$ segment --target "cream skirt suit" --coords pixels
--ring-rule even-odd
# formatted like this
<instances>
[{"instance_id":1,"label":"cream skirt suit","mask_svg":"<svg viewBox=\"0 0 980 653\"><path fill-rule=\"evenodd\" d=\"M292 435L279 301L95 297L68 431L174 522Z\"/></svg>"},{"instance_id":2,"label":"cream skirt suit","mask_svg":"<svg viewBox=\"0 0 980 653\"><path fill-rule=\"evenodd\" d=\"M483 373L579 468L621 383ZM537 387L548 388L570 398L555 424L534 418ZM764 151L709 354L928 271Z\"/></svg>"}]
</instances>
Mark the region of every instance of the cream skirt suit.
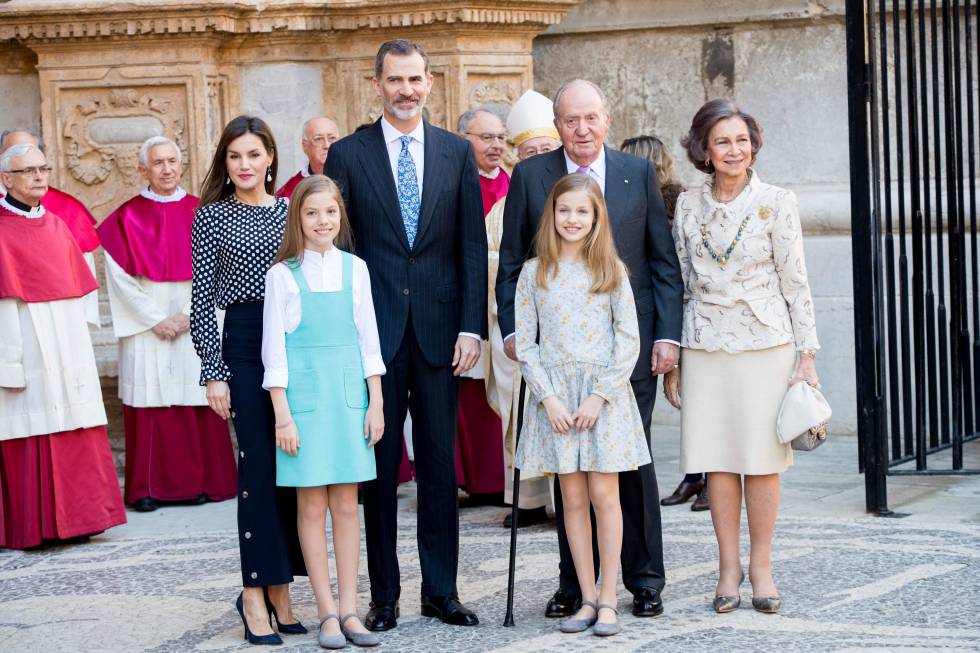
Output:
<instances>
[{"instance_id":1,"label":"cream skirt suit","mask_svg":"<svg viewBox=\"0 0 980 653\"><path fill-rule=\"evenodd\" d=\"M793 462L791 448L779 442L775 431L778 409L796 365L797 350L819 348L805 263L802 236L796 198L792 192L762 182L752 170L748 186L730 203L717 203L712 196L712 177L701 188L685 191L677 200L674 224L674 238L685 284L681 362L681 468L684 473L715 472L760 475L784 472ZM735 243L726 260L724 253Z\"/></svg>"}]
</instances>

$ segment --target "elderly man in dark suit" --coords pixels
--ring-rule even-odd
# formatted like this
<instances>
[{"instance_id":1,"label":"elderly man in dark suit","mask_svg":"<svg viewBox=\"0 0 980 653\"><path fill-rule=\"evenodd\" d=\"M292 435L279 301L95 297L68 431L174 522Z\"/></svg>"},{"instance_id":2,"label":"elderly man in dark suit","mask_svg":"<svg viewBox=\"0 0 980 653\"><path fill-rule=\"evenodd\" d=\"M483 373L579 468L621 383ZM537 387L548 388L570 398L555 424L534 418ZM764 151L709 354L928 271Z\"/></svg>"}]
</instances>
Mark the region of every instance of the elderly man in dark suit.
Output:
<instances>
[{"instance_id":1,"label":"elderly man in dark suit","mask_svg":"<svg viewBox=\"0 0 980 653\"><path fill-rule=\"evenodd\" d=\"M396 627L400 582L396 552L397 474L402 451L399 431L411 407L418 487L418 540L422 578L422 614L456 625L477 625L477 617L458 600L456 585L458 558L458 515L454 457L458 375L473 367L480 356L481 340L487 338L487 246L479 181L472 148L467 141L423 121L422 109L433 82L425 49L410 40L384 42L376 57L374 87L383 102L383 115L375 124L333 144L325 173L339 183L354 234L355 252L366 261L370 273L386 374L382 381L387 436L376 445L377 480L366 484L364 499L365 527L372 600L365 624L370 630L383 631Z\"/></svg>"},{"instance_id":2,"label":"elderly man in dark suit","mask_svg":"<svg viewBox=\"0 0 980 653\"><path fill-rule=\"evenodd\" d=\"M548 193L560 177L571 173L590 174L603 189L618 252L629 271L641 335L641 354L630 378L649 441L657 377L676 366L679 354L683 289L678 261L654 169L651 162L605 148L604 141L611 118L599 87L583 79L564 84L555 96L555 120L563 148L522 161L515 169L506 201L496 292L501 333L506 334L505 351L514 359L514 294L523 261L534 256L533 239ZM634 594L633 615L656 616L663 612L661 594L665 581L658 491L653 462L635 471L619 473L624 529L622 560L624 584ZM555 491L561 561L559 589L549 602L545 614L554 617L573 615L580 607L581 595L564 529L557 478Z\"/></svg>"}]
</instances>

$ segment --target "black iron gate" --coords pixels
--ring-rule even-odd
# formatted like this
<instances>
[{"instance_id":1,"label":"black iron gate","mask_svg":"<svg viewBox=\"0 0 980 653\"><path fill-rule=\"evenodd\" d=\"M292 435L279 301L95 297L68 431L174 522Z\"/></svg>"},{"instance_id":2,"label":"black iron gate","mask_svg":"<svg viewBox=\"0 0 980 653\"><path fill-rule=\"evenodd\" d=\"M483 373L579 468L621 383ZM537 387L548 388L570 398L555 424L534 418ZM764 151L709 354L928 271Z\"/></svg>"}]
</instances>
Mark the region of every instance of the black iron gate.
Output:
<instances>
[{"instance_id":1,"label":"black iron gate","mask_svg":"<svg viewBox=\"0 0 980 653\"><path fill-rule=\"evenodd\" d=\"M977 2L945 0L846 0L846 17L855 331L860 465L865 474L867 511L888 514L886 476L904 474L980 474L964 465L964 444L977 439L980 420L980 302L978 296L977 219L977 158L980 102L977 97L980 48Z\"/></svg>"}]
</instances>

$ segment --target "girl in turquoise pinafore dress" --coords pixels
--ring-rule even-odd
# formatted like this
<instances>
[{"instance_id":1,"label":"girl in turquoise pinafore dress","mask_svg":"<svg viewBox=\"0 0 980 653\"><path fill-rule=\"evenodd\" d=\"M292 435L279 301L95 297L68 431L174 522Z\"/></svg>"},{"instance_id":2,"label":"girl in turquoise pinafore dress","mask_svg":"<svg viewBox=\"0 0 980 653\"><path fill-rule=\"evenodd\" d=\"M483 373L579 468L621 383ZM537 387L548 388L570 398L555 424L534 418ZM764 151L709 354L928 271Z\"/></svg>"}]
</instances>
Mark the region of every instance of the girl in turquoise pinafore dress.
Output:
<instances>
[{"instance_id":1,"label":"girl in turquoise pinafore dress","mask_svg":"<svg viewBox=\"0 0 980 653\"><path fill-rule=\"evenodd\" d=\"M356 610L356 588L360 535L357 501L357 483L376 479L374 447L384 430L380 376L385 374L366 263L341 248L350 248L350 230L338 186L328 178L317 174L298 184L291 199L283 243L266 278L262 352L265 387L270 391L276 418L276 485L297 488L298 530L302 551L317 602L320 621L320 644L331 649L344 646L347 640L363 646L377 646L379 639L363 627ZM328 567L325 521L328 508L332 517L337 574L339 611L332 595Z\"/></svg>"}]
</instances>

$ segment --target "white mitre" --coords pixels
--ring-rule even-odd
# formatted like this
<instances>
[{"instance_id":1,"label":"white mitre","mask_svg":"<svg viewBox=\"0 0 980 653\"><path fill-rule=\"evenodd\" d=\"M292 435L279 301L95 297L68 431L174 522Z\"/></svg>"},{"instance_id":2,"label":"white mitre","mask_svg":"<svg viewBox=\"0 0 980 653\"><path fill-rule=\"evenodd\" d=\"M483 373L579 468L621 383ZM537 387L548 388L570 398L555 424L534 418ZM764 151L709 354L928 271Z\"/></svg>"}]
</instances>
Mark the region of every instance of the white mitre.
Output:
<instances>
[{"instance_id":1,"label":"white mitre","mask_svg":"<svg viewBox=\"0 0 980 653\"><path fill-rule=\"evenodd\" d=\"M553 102L545 96L533 90L527 90L512 107L507 118L506 126L514 145L519 147L523 142L536 137L546 136L556 140L560 140L554 121Z\"/></svg>"}]
</instances>

